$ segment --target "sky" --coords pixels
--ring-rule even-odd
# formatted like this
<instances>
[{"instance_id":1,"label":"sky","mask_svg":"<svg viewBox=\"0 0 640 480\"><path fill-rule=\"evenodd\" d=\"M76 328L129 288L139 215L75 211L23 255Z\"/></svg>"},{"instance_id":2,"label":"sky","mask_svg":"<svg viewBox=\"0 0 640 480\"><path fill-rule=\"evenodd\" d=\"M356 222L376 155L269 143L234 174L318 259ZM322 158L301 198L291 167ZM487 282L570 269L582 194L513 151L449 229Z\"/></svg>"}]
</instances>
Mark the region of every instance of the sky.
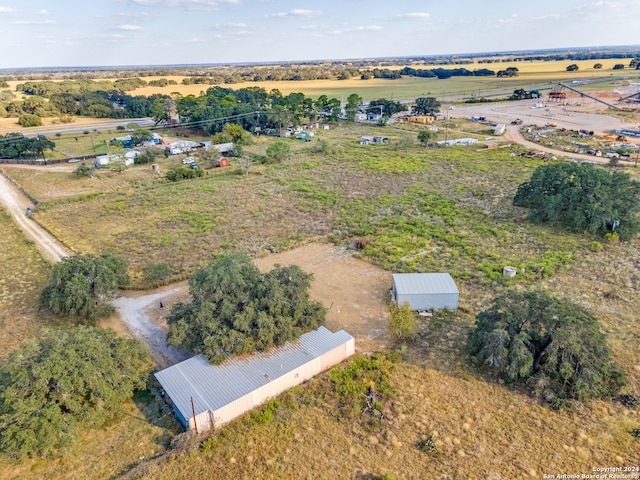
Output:
<instances>
[{"instance_id":1,"label":"sky","mask_svg":"<svg viewBox=\"0 0 640 480\"><path fill-rule=\"evenodd\" d=\"M608 1L569 0L241 0L0 0L0 68L199 64L290 61L431 55L593 46L639 45L640 0Z\"/></svg>"}]
</instances>

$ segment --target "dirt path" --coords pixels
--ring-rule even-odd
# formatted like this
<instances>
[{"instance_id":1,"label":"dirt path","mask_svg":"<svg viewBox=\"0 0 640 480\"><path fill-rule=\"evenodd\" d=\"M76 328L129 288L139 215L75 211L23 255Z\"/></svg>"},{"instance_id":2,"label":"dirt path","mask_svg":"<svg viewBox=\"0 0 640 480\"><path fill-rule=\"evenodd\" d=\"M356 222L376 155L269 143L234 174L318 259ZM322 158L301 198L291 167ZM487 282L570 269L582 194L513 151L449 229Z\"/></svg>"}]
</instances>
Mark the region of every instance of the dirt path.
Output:
<instances>
[{"instance_id":1,"label":"dirt path","mask_svg":"<svg viewBox=\"0 0 640 480\"><path fill-rule=\"evenodd\" d=\"M192 356L190 352L169 346L166 342L166 336L168 329L164 314L169 311L176 298L187 296L187 285L185 281L180 283L161 288L153 291L144 293L131 291L122 292L122 296L112 302L117 311L131 333L142 340L149 348L154 359L159 366L166 367L178 363Z\"/></svg>"},{"instance_id":2,"label":"dirt path","mask_svg":"<svg viewBox=\"0 0 640 480\"><path fill-rule=\"evenodd\" d=\"M20 192L10 180L0 174L0 203L4 204L8 212L13 218L18 226L23 230L25 234L35 242L36 246L45 258L54 263L59 261L71 253L59 241L52 236L37 223L31 219L27 217L26 208L34 209L34 205Z\"/></svg>"},{"instance_id":3,"label":"dirt path","mask_svg":"<svg viewBox=\"0 0 640 480\"><path fill-rule=\"evenodd\" d=\"M505 133L504 138L512 141L533 150L539 151L557 156L558 157L565 157L578 160L583 160L591 163L608 164L610 159L590 155L571 153L553 149L543 146L525 139L517 125L508 125ZM620 160L620 163L625 164L625 163L632 164L632 162L629 162Z\"/></svg>"}]
</instances>

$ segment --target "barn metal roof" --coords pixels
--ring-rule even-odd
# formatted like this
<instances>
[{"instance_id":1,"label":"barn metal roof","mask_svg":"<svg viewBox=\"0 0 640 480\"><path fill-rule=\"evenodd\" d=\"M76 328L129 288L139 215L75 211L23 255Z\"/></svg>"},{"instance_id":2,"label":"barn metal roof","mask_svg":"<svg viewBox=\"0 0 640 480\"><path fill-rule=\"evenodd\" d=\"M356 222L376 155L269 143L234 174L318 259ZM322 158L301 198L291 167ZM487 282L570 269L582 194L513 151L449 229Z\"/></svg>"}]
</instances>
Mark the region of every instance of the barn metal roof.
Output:
<instances>
[{"instance_id":1,"label":"barn metal roof","mask_svg":"<svg viewBox=\"0 0 640 480\"><path fill-rule=\"evenodd\" d=\"M446 294L459 293L458 287L449 273L410 273L408 274L393 274L393 280L396 290L400 294Z\"/></svg>"},{"instance_id":2,"label":"barn metal roof","mask_svg":"<svg viewBox=\"0 0 640 480\"><path fill-rule=\"evenodd\" d=\"M354 337L342 330L334 333L322 326L315 330L302 335L298 340L273 349L265 353L257 353L245 358L232 358L220 365L211 365L204 355L198 355L156 373L156 377L184 418L188 419L192 417L191 397L193 399L196 415L206 411L213 411L239 398L347 342Z\"/></svg>"}]
</instances>

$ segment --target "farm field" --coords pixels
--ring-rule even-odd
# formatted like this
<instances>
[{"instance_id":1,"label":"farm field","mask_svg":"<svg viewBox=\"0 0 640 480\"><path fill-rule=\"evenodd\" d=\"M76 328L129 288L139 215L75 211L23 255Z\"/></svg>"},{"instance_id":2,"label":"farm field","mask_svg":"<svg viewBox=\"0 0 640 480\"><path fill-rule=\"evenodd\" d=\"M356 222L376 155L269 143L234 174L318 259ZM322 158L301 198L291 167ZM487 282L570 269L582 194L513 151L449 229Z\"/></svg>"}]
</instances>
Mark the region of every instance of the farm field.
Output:
<instances>
[{"instance_id":1,"label":"farm field","mask_svg":"<svg viewBox=\"0 0 640 480\"><path fill-rule=\"evenodd\" d=\"M301 260L317 266L325 288L315 293L331 299L331 260L358 239L365 247L351 254L361 260L350 264L354 276L376 275L375 297L385 295L379 279L392 272L450 271L461 289L461 309L422 320L420 334L399 348L395 363L381 362L389 387L382 423L374 425L347 412L328 373L208 437L176 436L176 424L147 396L127 405L123 419L104 430L91 432L82 447L67 459L31 461L14 467L0 457L1 478L207 478L214 469L218 478L378 478L385 474L405 478L541 478L544 473L589 473L594 465L636 465L640 460L638 442L627 431L640 427L640 411L615 402L592 402L556 413L520 392L475 373L464 354L464 342L478 312L505 288L540 289L568 298L592 311L601 321L616 360L624 367L629 382L623 393L640 395L640 327L637 314L640 310L640 243L607 243L602 239L531 224L511 201L517 186L545 161L519 157L515 146L482 151L479 147L428 148L416 142L417 129L346 125L317 133L327 146L286 139L293 152L287 161L271 165L254 162L246 176L235 162L229 168L208 170L202 178L171 184L144 165L129 168L122 174L103 169L92 178L73 178L71 166L37 170L5 166L2 171L40 202L34 218L74 251L117 254L128 260L137 288L146 288L141 272L146 265L168 263L173 281L183 279L215 255L239 250L248 251L262 268ZM7 256L7 270L0 270L8 309L24 318L11 348L24 339L39 334L43 325L35 310L35 298L48 267L14 228L4 252L16 244L20 257ZM450 138L470 135L482 140L487 133L476 122L450 120ZM357 338L366 337L368 324L356 305L338 319L346 330L358 326ZM345 281L342 296L360 298L371 294L365 285ZM244 152L262 157L273 139L259 136ZM360 135L387 135L391 141L382 145L358 145ZM432 436L440 454L421 452L415 445ZM14 270L35 281L14 292ZM157 159L162 173L181 162L176 157ZM514 265L520 272L516 278L503 278L503 265ZM0 225L11 233L10 218L3 216ZM32 267L20 270L23 257L31 259ZM364 350L379 348L381 343L370 342ZM380 313L371 326L380 330Z\"/></svg>"},{"instance_id":2,"label":"farm field","mask_svg":"<svg viewBox=\"0 0 640 480\"><path fill-rule=\"evenodd\" d=\"M356 93L368 100L383 98L398 100L412 100L421 96L434 96L440 99L444 97L448 101L461 101L468 97L500 93L508 96L514 90L520 88L530 89L561 81L582 80L587 77L594 81L580 87L586 91L611 89L620 85L619 76L636 82L640 75L639 71L626 69L613 71L612 67L619 62L628 67L631 58L576 61L512 61L489 63L477 63L459 66L470 70L484 68L496 71L512 67L519 69L519 76L512 78L480 77L454 77L447 79L404 77L396 80L378 79L363 80L356 78L340 80L271 81L249 82L221 85L226 88L261 87L268 92L276 88L285 95L295 92L301 92L314 99L322 95L338 98ZM174 94L198 96L212 85L198 84L182 85L183 75L168 75L143 77L145 81L157 80L162 78L176 81L178 85L169 85L162 87L145 86L129 92L133 95ZM434 65L412 64L411 68L456 68L456 65ZM15 120L0 119L0 128L15 128ZM575 72L566 72L566 66L573 63L579 65L579 70ZM10 91L15 93L16 85L25 81L8 81ZM602 63L603 69L593 69L594 63ZM403 66L389 66L380 68L399 69ZM50 118L48 122L53 124L55 120Z\"/></svg>"}]
</instances>

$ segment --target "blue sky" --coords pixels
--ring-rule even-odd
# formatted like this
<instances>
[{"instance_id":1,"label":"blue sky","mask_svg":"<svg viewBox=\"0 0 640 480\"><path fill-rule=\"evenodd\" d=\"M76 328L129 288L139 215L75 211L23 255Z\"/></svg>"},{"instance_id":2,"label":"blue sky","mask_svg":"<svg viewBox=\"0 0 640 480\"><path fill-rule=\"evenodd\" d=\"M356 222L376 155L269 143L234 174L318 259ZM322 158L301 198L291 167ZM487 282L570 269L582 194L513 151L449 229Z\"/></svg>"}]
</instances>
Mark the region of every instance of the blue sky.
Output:
<instances>
[{"instance_id":1,"label":"blue sky","mask_svg":"<svg viewBox=\"0 0 640 480\"><path fill-rule=\"evenodd\" d=\"M423 55L587 46L639 44L638 23L640 16L640 0L610 1L564 0L327 0L315 2L304 0L0 0L0 68L63 66L89 66L253 62Z\"/></svg>"}]
</instances>

